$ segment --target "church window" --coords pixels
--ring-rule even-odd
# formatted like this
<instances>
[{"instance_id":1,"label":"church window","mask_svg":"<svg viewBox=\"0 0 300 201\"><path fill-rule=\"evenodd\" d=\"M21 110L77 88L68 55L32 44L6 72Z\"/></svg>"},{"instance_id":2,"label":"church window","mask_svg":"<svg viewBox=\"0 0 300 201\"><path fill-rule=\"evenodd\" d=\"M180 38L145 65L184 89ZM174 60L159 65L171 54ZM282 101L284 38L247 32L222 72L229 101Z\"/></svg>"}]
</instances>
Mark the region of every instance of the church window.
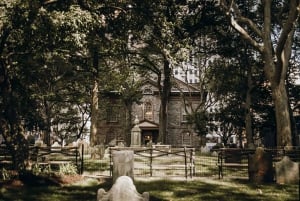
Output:
<instances>
[{"instance_id":1,"label":"church window","mask_svg":"<svg viewBox=\"0 0 300 201\"><path fill-rule=\"evenodd\" d=\"M153 118L153 111L152 104L150 102L146 102L145 104L144 102L144 119L151 120L152 122Z\"/></svg>"},{"instance_id":2,"label":"church window","mask_svg":"<svg viewBox=\"0 0 300 201\"><path fill-rule=\"evenodd\" d=\"M182 107L181 112L181 121L185 123L186 122L188 122L189 114L191 114L191 107L188 105L186 105Z\"/></svg>"}]
</instances>

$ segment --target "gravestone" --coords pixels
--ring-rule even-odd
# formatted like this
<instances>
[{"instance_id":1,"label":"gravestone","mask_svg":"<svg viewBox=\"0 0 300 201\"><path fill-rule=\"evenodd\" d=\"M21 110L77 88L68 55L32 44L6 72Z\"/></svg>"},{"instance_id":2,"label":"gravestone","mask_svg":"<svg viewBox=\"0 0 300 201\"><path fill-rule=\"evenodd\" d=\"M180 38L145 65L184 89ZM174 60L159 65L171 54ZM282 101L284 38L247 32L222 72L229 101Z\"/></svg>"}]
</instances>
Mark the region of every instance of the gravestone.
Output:
<instances>
[{"instance_id":1,"label":"gravestone","mask_svg":"<svg viewBox=\"0 0 300 201\"><path fill-rule=\"evenodd\" d=\"M33 145L40 147L44 146L43 145L43 141L39 138L35 141L35 144Z\"/></svg>"},{"instance_id":2,"label":"gravestone","mask_svg":"<svg viewBox=\"0 0 300 201\"><path fill-rule=\"evenodd\" d=\"M255 152L254 154L249 156L248 166L249 174L249 180L255 183L269 182L273 182L274 174L272 163L272 157L270 153L265 152L263 148L259 147L258 147Z\"/></svg>"},{"instance_id":3,"label":"gravestone","mask_svg":"<svg viewBox=\"0 0 300 201\"><path fill-rule=\"evenodd\" d=\"M51 151L57 151L61 150L61 146L56 140L51 146Z\"/></svg>"},{"instance_id":4,"label":"gravestone","mask_svg":"<svg viewBox=\"0 0 300 201\"><path fill-rule=\"evenodd\" d=\"M123 176L128 176L134 179L133 171L134 167L134 152L131 150L125 150L121 151L115 151L112 153L113 167L113 182L115 182L118 177Z\"/></svg>"},{"instance_id":5,"label":"gravestone","mask_svg":"<svg viewBox=\"0 0 300 201\"><path fill-rule=\"evenodd\" d=\"M148 192L144 192L143 194L138 193L132 179L130 177L126 176L120 176L113 185L111 189L107 192L102 188L98 190L97 195L97 201L149 201L149 194Z\"/></svg>"},{"instance_id":6,"label":"gravestone","mask_svg":"<svg viewBox=\"0 0 300 201\"><path fill-rule=\"evenodd\" d=\"M201 152L202 153L206 153L204 154L209 153L210 153L210 149L206 146L201 146L201 150L200 148Z\"/></svg>"},{"instance_id":7,"label":"gravestone","mask_svg":"<svg viewBox=\"0 0 300 201\"><path fill-rule=\"evenodd\" d=\"M281 184L296 184L298 181L299 183L299 164L290 160L291 159L287 156L284 156L282 160L278 162L275 163L276 179L276 183Z\"/></svg>"}]
</instances>

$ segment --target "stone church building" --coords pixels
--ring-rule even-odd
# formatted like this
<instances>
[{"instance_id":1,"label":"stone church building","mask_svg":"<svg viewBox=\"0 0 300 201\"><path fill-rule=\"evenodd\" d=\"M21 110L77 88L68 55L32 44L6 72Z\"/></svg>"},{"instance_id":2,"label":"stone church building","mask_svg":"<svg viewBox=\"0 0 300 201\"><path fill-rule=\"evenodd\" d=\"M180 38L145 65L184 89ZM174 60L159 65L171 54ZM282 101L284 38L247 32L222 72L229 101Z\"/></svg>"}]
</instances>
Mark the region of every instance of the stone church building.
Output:
<instances>
[{"instance_id":1,"label":"stone church building","mask_svg":"<svg viewBox=\"0 0 300 201\"><path fill-rule=\"evenodd\" d=\"M150 143L157 144L162 143L158 141L159 129L159 121L160 101L159 90L155 81L148 79L143 84L140 89L142 96L138 103L126 106L117 93L110 92L101 94L99 107L100 113L98 124L98 141L113 145L121 143L126 146L130 146L130 140L131 130L136 122L141 131L141 145L146 146ZM194 129L194 126L188 122L187 115L190 106L195 107L200 104L200 92L196 87L191 84L188 84L175 78L172 78L172 87L167 110L168 118L167 127L166 144L176 147L191 146L196 147L200 146L200 139Z\"/></svg>"}]
</instances>

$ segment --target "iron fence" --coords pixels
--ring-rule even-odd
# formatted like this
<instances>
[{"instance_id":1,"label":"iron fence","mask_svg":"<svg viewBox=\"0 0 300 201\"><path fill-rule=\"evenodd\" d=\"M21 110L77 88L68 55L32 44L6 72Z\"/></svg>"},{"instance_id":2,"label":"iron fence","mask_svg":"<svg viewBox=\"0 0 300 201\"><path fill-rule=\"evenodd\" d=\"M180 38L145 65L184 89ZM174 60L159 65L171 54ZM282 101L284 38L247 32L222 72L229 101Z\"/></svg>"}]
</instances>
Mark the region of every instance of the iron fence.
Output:
<instances>
[{"instance_id":1,"label":"iron fence","mask_svg":"<svg viewBox=\"0 0 300 201\"><path fill-rule=\"evenodd\" d=\"M214 150L204 153L194 148L183 148L161 147L158 148L144 147L139 148L117 147L110 148L105 157L97 162L97 175L112 176L112 151L130 150L134 150L134 175L138 177L159 177L163 178L178 177L192 178L193 177L204 177L219 178L220 153L225 149ZM265 149L265 151L271 153L273 161L273 165L275 168L275 163L281 160L285 156L289 156L293 162L300 162L300 147L294 147L290 150L284 149ZM247 179L249 175L248 168L248 160L244 159L239 162L243 165L228 167L224 166L222 170L225 178L243 178ZM255 150L253 149L235 149L236 153L240 152L240 154L254 154ZM88 165L89 159L85 160L85 170Z\"/></svg>"}]
</instances>

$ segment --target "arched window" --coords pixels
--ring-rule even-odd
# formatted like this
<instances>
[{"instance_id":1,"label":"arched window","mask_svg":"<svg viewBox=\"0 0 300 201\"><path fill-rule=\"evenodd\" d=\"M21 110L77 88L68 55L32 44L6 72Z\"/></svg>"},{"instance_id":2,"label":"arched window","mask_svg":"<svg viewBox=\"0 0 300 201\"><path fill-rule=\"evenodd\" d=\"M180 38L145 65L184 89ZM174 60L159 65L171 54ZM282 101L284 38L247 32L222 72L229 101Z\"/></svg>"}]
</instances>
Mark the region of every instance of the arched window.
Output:
<instances>
[{"instance_id":1,"label":"arched window","mask_svg":"<svg viewBox=\"0 0 300 201\"><path fill-rule=\"evenodd\" d=\"M153 118L153 111L152 104L150 102L146 102L145 104L144 102L144 119L151 120L152 122Z\"/></svg>"}]
</instances>

